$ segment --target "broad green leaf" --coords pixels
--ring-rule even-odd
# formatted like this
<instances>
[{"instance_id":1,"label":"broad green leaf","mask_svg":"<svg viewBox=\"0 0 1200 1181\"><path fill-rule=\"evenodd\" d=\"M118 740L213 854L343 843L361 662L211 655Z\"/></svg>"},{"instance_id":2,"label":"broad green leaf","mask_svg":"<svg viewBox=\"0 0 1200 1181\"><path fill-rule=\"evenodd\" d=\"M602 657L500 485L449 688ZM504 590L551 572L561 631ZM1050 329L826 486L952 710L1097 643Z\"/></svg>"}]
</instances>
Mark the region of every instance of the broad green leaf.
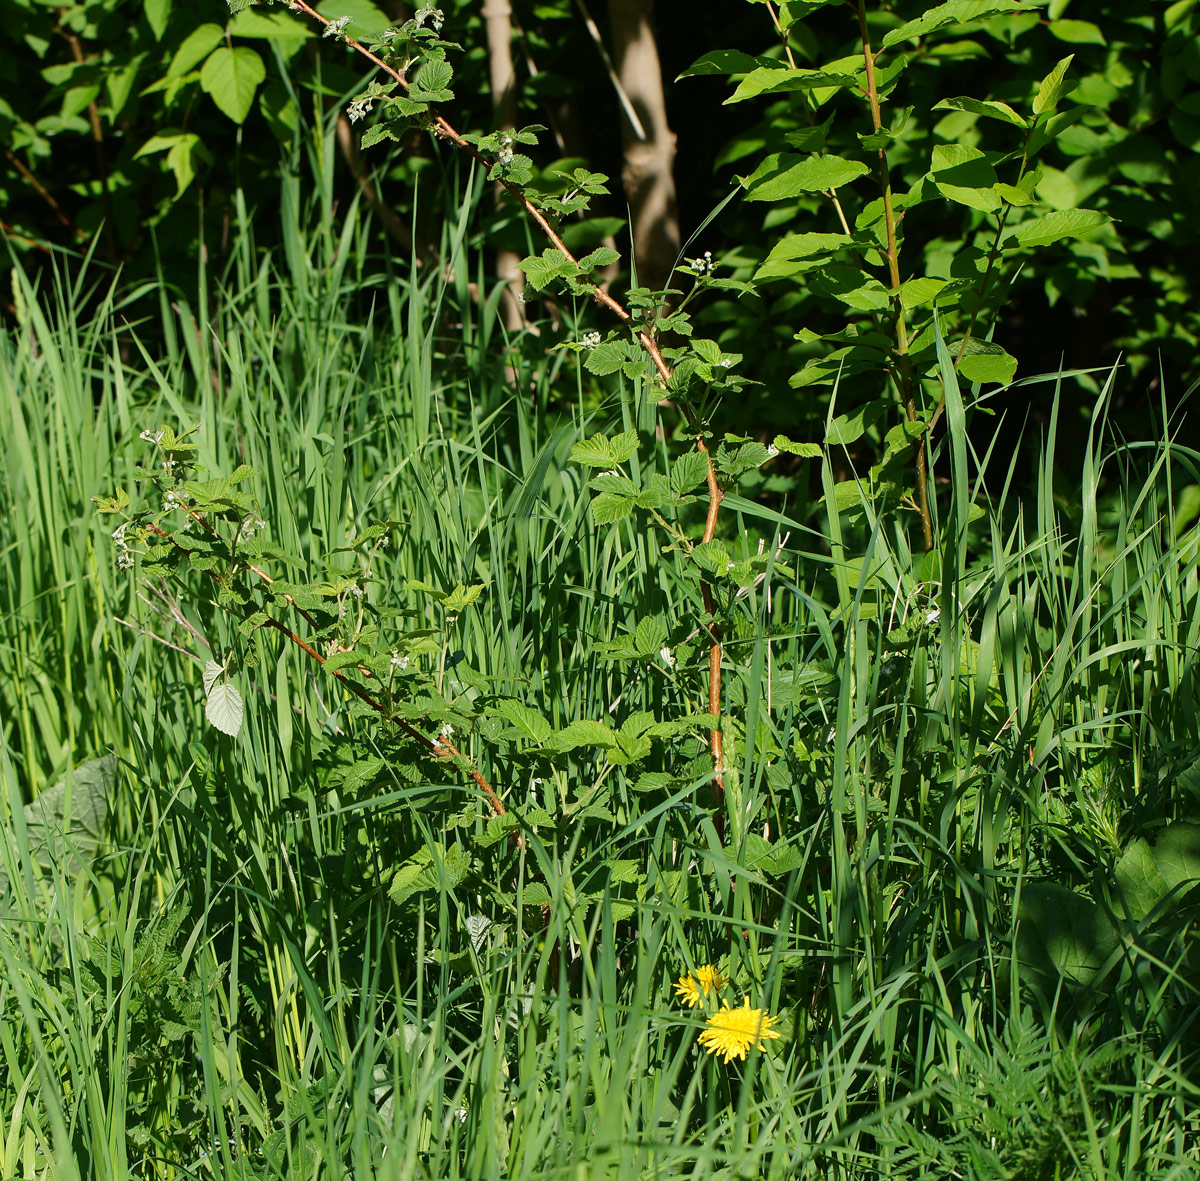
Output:
<instances>
[{"instance_id":1,"label":"broad green leaf","mask_svg":"<svg viewBox=\"0 0 1200 1181\"><path fill-rule=\"evenodd\" d=\"M782 0L779 6L779 12L780 26L785 30L820 9L836 0Z\"/></svg>"},{"instance_id":2,"label":"broad green leaf","mask_svg":"<svg viewBox=\"0 0 1200 1181\"><path fill-rule=\"evenodd\" d=\"M755 275L756 280L792 275L807 269L851 242L849 234L806 233L785 236L775 244Z\"/></svg>"},{"instance_id":3,"label":"broad green leaf","mask_svg":"<svg viewBox=\"0 0 1200 1181\"><path fill-rule=\"evenodd\" d=\"M1025 119L1006 103L995 101L987 101L966 97L947 98L936 104L934 109L949 109L960 110L995 119L1022 128L1027 126Z\"/></svg>"},{"instance_id":4,"label":"broad green leaf","mask_svg":"<svg viewBox=\"0 0 1200 1181\"><path fill-rule=\"evenodd\" d=\"M830 423L826 435L826 444L830 446L846 446L858 440L863 434L877 419L882 411L882 405L877 402L868 402L855 410L835 417Z\"/></svg>"},{"instance_id":5,"label":"broad green leaf","mask_svg":"<svg viewBox=\"0 0 1200 1181\"><path fill-rule=\"evenodd\" d=\"M372 41L391 24L390 20L376 5L367 0L323 0L316 6L324 17L334 19L349 15L350 21L345 30L346 34L359 41Z\"/></svg>"},{"instance_id":6,"label":"broad green leaf","mask_svg":"<svg viewBox=\"0 0 1200 1181\"><path fill-rule=\"evenodd\" d=\"M202 674L203 686L205 695L207 696L216 682L225 673L225 666L212 660L205 661Z\"/></svg>"},{"instance_id":7,"label":"broad green leaf","mask_svg":"<svg viewBox=\"0 0 1200 1181\"><path fill-rule=\"evenodd\" d=\"M588 371L600 376L608 375L618 371L628 358L627 353L622 343L616 342L605 342L590 350L587 354L583 365Z\"/></svg>"},{"instance_id":8,"label":"broad green leaf","mask_svg":"<svg viewBox=\"0 0 1200 1181\"><path fill-rule=\"evenodd\" d=\"M1075 44L1091 44L1106 45L1106 39L1098 26L1088 21L1072 19L1050 21L1047 27L1051 35L1064 42Z\"/></svg>"},{"instance_id":9,"label":"broad green leaf","mask_svg":"<svg viewBox=\"0 0 1200 1181\"><path fill-rule=\"evenodd\" d=\"M259 54L250 48L240 46L233 49L221 48L214 51L205 61L200 78L201 87L209 94L220 109L235 123L241 124L249 113L258 85L265 79L265 66Z\"/></svg>"},{"instance_id":10,"label":"broad green leaf","mask_svg":"<svg viewBox=\"0 0 1200 1181\"><path fill-rule=\"evenodd\" d=\"M927 11L922 16L910 21L886 34L881 42L883 49L904 41L913 40L944 27L978 21L1003 13L1030 11L1025 6L1013 0L951 0Z\"/></svg>"},{"instance_id":11,"label":"broad green leaf","mask_svg":"<svg viewBox=\"0 0 1200 1181\"><path fill-rule=\"evenodd\" d=\"M994 212L1002 203L994 190L997 179L994 167L980 150L964 145L950 144L934 146L932 156L931 174L936 188L950 200L987 212Z\"/></svg>"},{"instance_id":12,"label":"broad green leaf","mask_svg":"<svg viewBox=\"0 0 1200 1181\"><path fill-rule=\"evenodd\" d=\"M614 468L624 462L636 453L638 442L636 431L628 431L610 438L602 433L598 433L573 445L569 454L570 461L591 467Z\"/></svg>"},{"instance_id":13,"label":"broad green leaf","mask_svg":"<svg viewBox=\"0 0 1200 1181\"><path fill-rule=\"evenodd\" d=\"M547 741L551 733L550 723L538 712L513 699L500 699L493 707L496 714L508 721L532 741L540 745Z\"/></svg>"},{"instance_id":14,"label":"broad green leaf","mask_svg":"<svg viewBox=\"0 0 1200 1181\"><path fill-rule=\"evenodd\" d=\"M1139 922L1150 915L1156 907L1171 905L1173 891L1176 899L1191 887L1200 883L1200 826L1187 822L1175 822L1157 834L1153 845L1144 838L1137 839L1125 849L1114 870L1114 875L1131 917Z\"/></svg>"},{"instance_id":15,"label":"broad green leaf","mask_svg":"<svg viewBox=\"0 0 1200 1181\"><path fill-rule=\"evenodd\" d=\"M229 682L221 682L213 685L208 691L206 705L206 718L215 728L232 737L237 737L243 722L244 710L242 698L238 690Z\"/></svg>"},{"instance_id":16,"label":"broad green leaf","mask_svg":"<svg viewBox=\"0 0 1200 1181\"><path fill-rule=\"evenodd\" d=\"M811 282L814 289L861 311L881 311L889 305L889 293L881 282L856 266L839 264L831 264L814 273Z\"/></svg>"},{"instance_id":17,"label":"broad green leaf","mask_svg":"<svg viewBox=\"0 0 1200 1181\"><path fill-rule=\"evenodd\" d=\"M1087 209L1075 209L1055 212L1021 223L1007 240L1006 245L1011 246L1012 240L1024 247L1040 247L1068 238L1078 238L1083 237L1113 220L1107 214Z\"/></svg>"},{"instance_id":18,"label":"broad green leaf","mask_svg":"<svg viewBox=\"0 0 1200 1181\"><path fill-rule=\"evenodd\" d=\"M156 39L161 40L170 18L173 0L145 0L144 12Z\"/></svg>"},{"instance_id":19,"label":"broad green leaf","mask_svg":"<svg viewBox=\"0 0 1200 1181\"><path fill-rule=\"evenodd\" d=\"M603 492L591 499L590 506L590 512L594 523L601 526L611 524L630 515L634 506L634 500L629 497L607 492Z\"/></svg>"},{"instance_id":20,"label":"broad green leaf","mask_svg":"<svg viewBox=\"0 0 1200 1181\"><path fill-rule=\"evenodd\" d=\"M870 170L867 164L832 155L803 157L790 153L776 153L768 156L750 176L741 180L747 191L746 200L774 201L785 200L806 192L821 192L840 187L866 174Z\"/></svg>"},{"instance_id":21,"label":"broad green leaf","mask_svg":"<svg viewBox=\"0 0 1200 1181\"><path fill-rule=\"evenodd\" d=\"M716 50L703 55L677 76L677 81L690 76L723 75L747 73L760 66L769 66L773 59L752 56L737 50Z\"/></svg>"},{"instance_id":22,"label":"broad green leaf","mask_svg":"<svg viewBox=\"0 0 1200 1181\"><path fill-rule=\"evenodd\" d=\"M986 342L978 342L972 338L959 366L959 371L968 381L1004 385L1010 384L1014 378L1018 361L999 346Z\"/></svg>"},{"instance_id":23,"label":"broad green leaf","mask_svg":"<svg viewBox=\"0 0 1200 1181\"><path fill-rule=\"evenodd\" d=\"M779 62L768 67L758 67L742 80L732 96L725 100L725 105L741 102L761 95L821 88L839 88L855 85L854 75L828 72L822 70L790 68Z\"/></svg>"},{"instance_id":24,"label":"broad green leaf","mask_svg":"<svg viewBox=\"0 0 1200 1181\"><path fill-rule=\"evenodd\" d=\"M459 583L441 602L442 607L448 614L458 614L476 601L485 589L485 584L474 584L469 586Z\"/></svg>"},{"instance_id":25,"label":"broad green leaf","mask_svg":"<svg viewBox=\"0 0 1200 1181\"><path fill-rule=\"evenodd\" d=\"M207 23L199 26L188 35L174 55L167 72L167 78L180 76L190 71L208 56L210 52L224 41L225 35L224 31L219 25Z\"/></svg>"},{"instance_id":26,"label":"broad green leaf","mask_svg":"<svg viewBox=\"0 0 1200 1181\"><path fill-rule=\"evenodd\" d=\"M307 39L311 31L307 23L285 12L262 11L251 8L240 13L232 19L229 25L230 34L237 37L289 41L301 43Z\"/></svg>"},{"instance_id":27,"label":"broad green leaf","mask_svg":"<svg viewBox=\"0 0 1200 1181\"><path fill-rule=\"evenodd\" d=\"M911 279L903 283L900 290L901 302L906 309L917 307L932 303L937 295L946 285L947 280L925 277Z\"/></svg>"},{"instance_id":28,"label":"broad green leaf","mask_svg":"<svg viewBox=\"0 0 1200 1181\"><path fill-rule=\"evenodd\" d=\"M1013 206L1024 207L1035 203L1035 198L1023 189L1004 183L997 183L993 188L1000 198Z\"/></svg>"},{"instance_id":29,"label":"broad green leaf","mask_svg":"<svg viewBox=\"0 0 1200 1181\"><path fill-rule=\"evenodd\" d=\"M668 636L668 630L666 624L656 616L638 621L634 631L634 643L639 656L650 656L657 655L664 646Z\"/></svg>"},{"instance_id":30,"label":"broad green leaf","mask_svg":"<svg viewBox=\"0 0 1200 1181\"><path fill-rule=\"evenodd\" d=\"M1069 55L1057 63L1053 70L1040 83L1038 92L1033 101L1033 111L1036 116L1054 112L1061 98L1074 87L1074 83L1065 83L1065 75L1075 55Z\"/></svg>"},{"instance_id":31,"label":"broad green leaf","mask_svg":"<svg viewBox=\"0 0 1200 1181\"><path fill-rule=\"evenodd\" d=\"M560 750L570 750L582 746L591 746L605 748L615 746L617 741L615 733L601 722L588 719L583 719L571 723L562 730L553 734L550 739L550 745Z\"/></svg>"}]
</instances>

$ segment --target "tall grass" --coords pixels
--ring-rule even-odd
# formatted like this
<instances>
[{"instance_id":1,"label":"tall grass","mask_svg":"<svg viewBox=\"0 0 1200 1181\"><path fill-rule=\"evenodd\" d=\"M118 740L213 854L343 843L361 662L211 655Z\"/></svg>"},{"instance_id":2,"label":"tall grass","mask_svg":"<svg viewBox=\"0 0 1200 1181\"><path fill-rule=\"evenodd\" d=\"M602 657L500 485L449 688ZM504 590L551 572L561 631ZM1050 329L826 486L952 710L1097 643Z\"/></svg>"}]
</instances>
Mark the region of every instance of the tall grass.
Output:
<instances>
[{"instance_id":1,"label":"tall grass","mask_svg":"<svg viewBox=\"0 0 1200 1181\"><path fill-rule=\"evenodd\" d=\"M514 811L601 802L608 811L536 831L494 861L539 903L509 911L485 873L393 903L386 891L396 867L426 836L445 842L480 809L451 773L418 782L395 770L394 749L297 650L269 650L247 690L247 723L235 742L204 728L200 665L231 627L213 603L115 571L111 541L89 498L134 482L144 428L200 422L201 464L217 472L248 462L274 542L314 574L372 520L399 521L398 542L374 569L372 601L429 623L411 584L488 583L438 657L454 692L518 697L559 726L576 719L698 712L680 669L602 660L596 647L650 612L681 628L698 619L698 592L636 523L599 531L567 451L598 425L653 427L653 407L620 396L585 422L576 372L527 345L518 387L506 384L495 299L472 300L478 183L447 217L440 272L366 268L353 209L341 234L309 231L295 180L280 199L287 249L262 259L246 213L222 280L197 305L167 279L121 296L108 283L22 285L22 322L0 342L0 388L9 440L0 454L0 797L5 829L0 987L0 1175L26 1178L1190 1176L1200 1167L1193 897L1188 872L1141 905L1128 864L1153 865L1162 833L1189 867L1200 760L1196 704L1200 457L1169 422L1150 441L1117 438L1098 400L1081 471L1063 471L1052 414L1031 490L1017 487L1015 460L976 452L966 426L976 398L945 365L948 435L934 461L942 509L937 553L913 554L904 521L869 500L837 514L829 462L811 508L727 498L731 545L781 547L768 578L737 602L742 622L728 644L728 746L745 752L730 773L723 840L680 749L669 783L579 752L546 784L502 748L475 743ZM783 1038L727 1067L696 1049L702 1018L681 1010L670 989L676 976L704 962L721 963L740 995L780 1016Z\"/></svg>"}]
</instances>

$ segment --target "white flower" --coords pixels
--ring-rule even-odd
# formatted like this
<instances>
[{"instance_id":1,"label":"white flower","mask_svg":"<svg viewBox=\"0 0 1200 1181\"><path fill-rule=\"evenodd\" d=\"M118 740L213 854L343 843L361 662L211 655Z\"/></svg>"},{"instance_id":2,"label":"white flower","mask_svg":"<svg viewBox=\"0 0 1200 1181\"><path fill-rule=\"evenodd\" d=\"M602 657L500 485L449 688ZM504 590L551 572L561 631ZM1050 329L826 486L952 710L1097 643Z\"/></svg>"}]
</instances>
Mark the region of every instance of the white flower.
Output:
<instances>
[{"instance_id":1,"label":"white flower","mask_svg":"<svg viewBox=\"0 0 1200 1181\"><path fill-rule=\"evenodd\" d=\"M767 446L767 456L769 460L775 457L780 453L779 448L772 443Z\"/></svg>"},{"instance_id":2,"label":"white flower","mask_svg":"<svg viewBox=\"0 0 1200 1181\"><path fill-rule=\"evenodd\" d=\"M452 1115L456 1118L460 1124L465 1123L468 1117L468 1110L464 1107L456 1108Z\"/></svg>"},{"instance_id":3,"label":"white flower","mask_svg":"<svg viewBox=\"0 0 1200 1181\"><path fill-rule=\"evenodd\" d=\"M161 429L154 431L147 429L139 433L139 439L150 442L157 445L161 441L164 431Z\"/></svg>"},{"instance_id":4,"label":"white flower","mask_svg":"<svg viewBox=\"0 0 1200 1181\"><path fill-rule=\"evenodd\" d=\"M368 98L359 98L350 103L347 109L347 114L351 123L355 123L367 115L372 108L372 100Z\"/></svg>"},{"instance_id":5,"label":"white flower","mask_svg":"<svg viewBox=\"0 0 1200 1181\"><path fill-rule=\"evenodd\" d=\"M354 584L349 588L354 597L361 599L364 596L365 592L364 588L358 584Z\"/></svg>"},{"instance_id":6,"label":"white flower","mask_svg":"<svg viewBox=\"0 0 1200 1181\"><path fill-rule=\"evenodd\" d=\"M925 613L924 620L924 626L931 627L937 624L940 619L940 608L935 606L931 608Z\"/></svg>"},{"instance_id":7,"label":"white flower","mask_svg":"<svg viewBox=\"0 0 1200 1181\"><path fill-rule=\"evenodd\" d=\"M120 525L112 532L111 537L114 544L119 550L127 547L126 532L129 526L128 521Z\"/></svg>"},{"instance_id":8,"label":"white flower","mask_svg":"<svg viewBox=\"0 0 1200 1181\"><path fill-rule=\"evenodd\" d=\"M452 726L448 723L445 723L439 732L437 737L437 741L444 744L445 741L452 737L454 731Z\"/></svg>"},{"instance_id":9,"label":"white flower","mask_svg":"<svg viewBox=\"0 0 1200 1181\"><path fill-rule=\"evenodd\" d=\"M693 270L702 275L707 275L711 274L714 268L711 251L706 251L703 256L699 256L693 259L687 261L687 265Z\"/></svg>"},{"instance_id":10,"label":"white flower","mask_svg":"<svg viewBox=\"0 0 1200 1181\"><path fill-rule=\"evenodd\" d=\"M168 489L164 494L162 502L162 512L168 512L184 506L184 502L179 495L174 489Z\"/></svg>"},{"instance_id":11,"label":"white flower","mask_svg":"<svg viewBox=\"0 0 1200 1181\"><path fill-rule=\"evenodd\" d=\"M344 36L344 31L351 18L347 15L328 22L323 32L323 36L327 37L331 36L340 37Z\"/></svg>"},{"instance_id":12,"label":"white flower","mask_svg":"<svg viewBox=\"0 0 1200 1181\"><path fill-rule=\"evenodd\" d=\"M407 669L410 661L408 656L400 656L397 651L393 649L391 653L390 666L402 671Z\"/></svg>"},{"instance_id":13,"label":"white flower","mask_svg":"<svg viewBox=\"0 0 1200 1181\"><path fill-rule=\"evenodd\" d=\"M666 665L670 668L676 667L676 660L668 647L664 646L660 651L660 656Z\"/></svg>"},{"instance_id":14,"label":"white flower","mask_svg":"<svg viewBox=\"0 0 1200 1181\"><path fill-rule=\"evenodd\" d=\"M130 569L134 564L134 559L132 554L127 549L123 549L117 553L116 563L117 569Z\"/></svg>"},{"instance_id":15,"label":"white flower","mask_svg":"<svg viewBox=\"0 0 1200 1181\"><path fill-rule=\"evenodd\" d=\"M586 333L582 338L580 342L582 346L590 350L598 346L601 342L601 333L594 331Z\"/></svg>"}]
</instances>

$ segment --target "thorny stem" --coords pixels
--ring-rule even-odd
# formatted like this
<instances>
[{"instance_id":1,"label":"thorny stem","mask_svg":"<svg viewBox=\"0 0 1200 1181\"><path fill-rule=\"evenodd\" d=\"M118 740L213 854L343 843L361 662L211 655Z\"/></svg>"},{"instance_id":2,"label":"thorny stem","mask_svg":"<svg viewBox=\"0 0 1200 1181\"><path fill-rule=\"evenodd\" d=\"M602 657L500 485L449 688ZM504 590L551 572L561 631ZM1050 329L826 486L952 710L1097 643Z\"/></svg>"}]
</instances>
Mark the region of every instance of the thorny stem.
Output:
<instances>
[{"instance_id":1,"label":"thorny stem","mask_svg":"<svg viewBox=\"0 0 1200 1181\"><path fill-rule=\"evenodd\" d=\"M722 632L715 616L715 601L711 585L703 579L701 587L707 629L711 640L709 666L709 713L719 716L721 712ZM711 541L715 533L719 508L723 494L701 429L702 425L689 410L683 408L687 426L695 433L696 448L706 459L706 482L709 500L703 542ZM578 262L543 213L535 207L517 186L501 178L500 183L521 206L555 248L571 263ZM434 135L449 141L489 171L492 162L462 137L444 117L437 115L431 121ZM722 730L717 726L710 730L710 750L714 759L713 795L715 805L720 808L725 795ZM637 338L664 384L669 385L672 372L653 337L644 328L636 331ZM407 91L411 86L403 73L385 62L355 39L343 35L345 43L383 71ZM633 326L633 317L627 309L600 287L594 286L591 292L593 300L627 326ZM325 25L333 23L304 0L289 0L290 7Z\"/></svg>"},{"instance_id":2,"label":"thorny stem","mask_svg":"<svg viewBox=\"0 0 1200 1181\"><path fill-rule=\"evenodd\" d=\"M276 618L268 615L261 625L279 632L296 645L340 682L342 686L423 747L436 758L458 758L466 767L468 773L486 797L495 815L504 815L507 811L500 797L482 774L459 749L442 736L432 740L405 720L394 715L385 704L374 697L348 677L339 669L328 669L327 658L301 637ZM191 552L170 534L156 526L149 526L154 534L168 541L185 554ZM283 597L312 624L312 618L288 596ZM271 579L261 571L248 564L248 568L270 583ZM212 570L206 572L215 580L219 577Z\"/></svg>"},{"instance_id":3,"label":"thorny stem","mask_svg":"<svg viewBox=\"0 0 1200 1181\"><path fill-rule=\"evenodd\" d=\"M880 147L877 152L878 179L883 198L887 261L892 303L895 316L897 345L896 358L901 398L908 420L915 423L918 419L911 360L908 354L907 328L900 293L900 282L895 209L885 148ZM873 131L877 133L883 130L875 71L876 55L872 53L866 20L864 0L851 1L858 18ZM921 438L916 455L918 503L926 552L933 548L932 522L928 503L925 440Z\"/></svg>"}]
</instances>

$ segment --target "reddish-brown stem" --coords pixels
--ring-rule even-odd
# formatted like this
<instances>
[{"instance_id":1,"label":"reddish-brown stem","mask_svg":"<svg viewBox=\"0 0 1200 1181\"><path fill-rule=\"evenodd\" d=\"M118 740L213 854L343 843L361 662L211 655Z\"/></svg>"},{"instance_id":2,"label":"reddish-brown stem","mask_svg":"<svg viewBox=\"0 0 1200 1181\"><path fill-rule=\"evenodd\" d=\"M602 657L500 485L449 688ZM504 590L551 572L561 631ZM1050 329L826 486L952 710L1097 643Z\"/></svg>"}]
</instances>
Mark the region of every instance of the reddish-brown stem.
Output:
<instances>
[{"instance_id":1,"label":"reddish-brown stem","mask_svg":"<svg viewBox=\"0 0 1200 1181\"><path fill-rule=\"evenodd\" d=\"M465 764L467 772L487 798L495 815L504 815L507 810L499 796L482 774L458 748L444 738L431 739L405 720L392 714L384 703L375 698L338 669L328 669L327 658L301 637L280 621L269 615L261 625L279 632L296 645L334 677L346 689L438 758L458 758ZM156 526L149 526L152 533L168 541L183 553L191 552L171 535ZM290 596L285 596L291 605L311 622L311 617L294 603ZM253 571L269 582L273 581L261 571L251 566ZM209 576L217 580L216 572L208 571Z\"/></svg>"},{"instance_id":2,"label":"reddish-brown stem","mask_svg":"<svg viewBox=\"0 0 1200 1181\"><path fill-rule=\"evenodd\" d=\"M709 712L719 716L721 711L722 635L715 617L715 600L710 583L702 581L702 597L708 620L706 624L711 640L709 668ZM704 541L713 539L722 495L711 458L698 422L687 414L689 428L696 433L696 447L705 457L709 500ZM514 185L501 178L498 183L518 202L554 247L570 262L578 263L546 216ZM464 139L443 116L437 115L431 119L431 130L441 138L448 140L489 171L493 165L476 147ZM719 806L724 800L723 747L720 726L710 729L710 749L714 758L714 799ZM672 372L653 337L646 330L637 330L636 336L664 384L669 384ZM403 73L385 62L353 38L343 37L345 43L383 71L407 91L411 86ZM629 327L634 323L631 313L605 290L593 285L591 295L594 301ZM318 12L305 0L289 0L290 8L308 15L325 26L333 22Z\"/></svg>"}]
</instances>

